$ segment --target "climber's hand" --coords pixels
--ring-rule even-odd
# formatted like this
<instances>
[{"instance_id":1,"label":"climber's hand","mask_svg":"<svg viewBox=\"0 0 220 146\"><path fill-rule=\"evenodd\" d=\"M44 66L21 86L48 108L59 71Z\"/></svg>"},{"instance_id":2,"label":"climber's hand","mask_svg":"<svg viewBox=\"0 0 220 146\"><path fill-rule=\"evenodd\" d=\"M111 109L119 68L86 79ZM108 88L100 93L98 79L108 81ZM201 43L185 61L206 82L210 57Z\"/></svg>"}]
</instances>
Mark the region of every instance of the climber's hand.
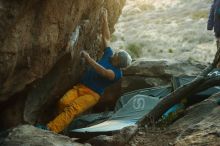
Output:
<instances>
[{"instance_id":1,"label":"climber's hand","mask_svg":"<svg viewBox=\"0 0 220 146\"><path fill-rule=\"evenodd\" d=\"M107 21L107 15L108 17L107 9L106 8L102 8L102 20L103 22Z\"/></svg>"},{"instance_id":2,"label":"climber's hand","mask_svg":"<svg viewBox=\"0 0 220 146\"><path fill-rule=\"evenodd\" d=\"M80 52L80 56L86 59L86 60L90 58L90 56L87 52L83 50L83 51Z\"/></svg>"}]
</instances>

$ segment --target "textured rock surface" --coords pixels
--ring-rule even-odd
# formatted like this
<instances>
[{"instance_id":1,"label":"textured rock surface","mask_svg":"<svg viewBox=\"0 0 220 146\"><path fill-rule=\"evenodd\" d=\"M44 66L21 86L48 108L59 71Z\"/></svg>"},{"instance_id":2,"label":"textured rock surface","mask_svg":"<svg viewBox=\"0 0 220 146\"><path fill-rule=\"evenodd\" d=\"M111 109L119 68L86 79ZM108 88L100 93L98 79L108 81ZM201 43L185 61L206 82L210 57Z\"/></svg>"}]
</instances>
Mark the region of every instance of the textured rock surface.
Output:
<instances>
[{"instance_id":1,"label":"textured rock surface","mask_svg":"<svg viewBox=\"0 0 220 146\"><path fill-rule=\"evenodd\" d=\"M137 130L138 129L137 126L131 126L129 127L123 128L121 131L116 134L112 136L101 135L96 137L89 140L88 139L88 143L92 144L94 146L103 146L101 145L110 146L116 146L114 145L120 146L124 146L131 138Z\"/></svg>"},{"instance_id":2,"label":"textured rock surface","mask_svg":"<svg viewBox=\"0 0 220 146\"><path fill-rule=\"evenodd\" d=\"M166 59L162 60L158 60L154 59L155 60L150 60L146 58L140 58L142 59L137 59L131 66L124 71L125 77L123 78L122 85L122 91L124 92L131 91L135 89L145 88L148 87L166 85L170 83L172 75L173 76L179 76L183 75L196 76L201 70L205 68L205 65L200 64L196 62L185 61L171 60Z\"/></svg>"},{"instance_id":3,"label":"textured rock surface","mask_svg":"<svg viewBox=\"0 0 220 146\"><path fill-rule=\"evenodd\" d=\"M184 117L180 119L171 126L171 129L178 129L179 133L180 133L175 143L177 146L186 145L219 145L220 143L220 120L219 116L220 110L220 106L216 104L216 99L214 98L219 98L220 94L218 94L214 96L214 97L192 107Z\"/></svg>"},{"instance_id":4,"label":"textured rock surface","mask_svg":"<svg viewBox=\"0 0 220 146\"><path fill-rule=\"evenodd\" d=\"M184 116L176 121L167 128L160 129L158 128L148 128L145 130L140 130L133 138L129 143L136 145L150 145L154 146L161 145L165 145L186 146L193 145L202 146L206 145L215 146L219 145L220 139L220 134L219 136L220 128L220 124L219 118L220 106L216 104L216 100L220 98L220 94L217 94L212 97L187 109L187 110Z\"/></svg>"},{"instance_id":5,"label":"textured rock surface","mask_svg":"<svg viewBox=\"0 0 220 146\"><path fill-rule=\"evenodd\" d=\"M102 52L102 45L100 37L100 31L101 25L100 20L101 12L101 8L105 7L108 11L109 19L109 24L111 32L115 29L113 28L121 12L122 7L124 6L125 0L95 0L91 1L79 0L62 0L64 1L56 0L30 0L12 0L14 1L1 0L0 3L0 47L0 104L3 105L9 104L11 109L3 108L0 113L1 115L5 115L5 112L12 113L16 112L23 113L23 111L18 111L13 107L17 106L24 108L24 117L25 121L32 123L36 122L39 111L47 113L43 109L50 107L49 103L53 103L70 88L74 84L77 82L83 69L82 64L80 64L79 53L80 49L85 49L90 53L92 57L96 59L100 57ZM76 30L77 26L80 27L80 33L77 42L72 49L67 50L66 46L72 32ZM13 114L8 114L5 118L7 120ZM15 106L11 106L15 102ZM21 100L24 102L19 102Z\"/></svg>"},{"instance_id":6,"label":"textured rock surface","mask_svg":"<svg viewBox=\"0 0 220 146\"><path fill-rule=\"evenodd\" d=\"M42 130L29 125L23 125L9 130L4 133L0 133L0 145L9 146L31 146L29 145L36 146L79 146L90 146L90 144L82 144L75 142L74 138L70 138L66 136L55 134L49 131Z\"/></svg>"}]
</instances>

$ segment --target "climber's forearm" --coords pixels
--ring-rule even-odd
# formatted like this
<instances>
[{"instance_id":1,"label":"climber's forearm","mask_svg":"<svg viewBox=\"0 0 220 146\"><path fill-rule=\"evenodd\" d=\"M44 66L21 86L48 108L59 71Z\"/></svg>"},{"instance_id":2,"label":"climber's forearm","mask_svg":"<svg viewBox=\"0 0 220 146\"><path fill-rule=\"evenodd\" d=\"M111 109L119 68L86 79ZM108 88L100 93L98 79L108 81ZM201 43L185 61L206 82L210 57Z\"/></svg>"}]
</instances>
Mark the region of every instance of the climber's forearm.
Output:
<instances>
[{"instance_id":1,"label":"climber's forearm","mask_svg":"<svg viewBox=\"0 0 220 146\"><path fill-rule=\"evenodd\" d=\"M108 23L108 19L107 16L108 18L107 10L104 10L103 18L101 19L103 19L102 28L102 37L104 44L105 47L109 47L110 41L110 32Z\"/></svg>"},{"instance_id":2,"label":"climber's forearm","mask_svg":"<svg viewBox=\"0 0 220 146\"><path fill-rule=\"evenodd\" d=\"M105 77L111 80L113 80L115 76L114 72L111 70L106 69L95 61L95 60L89 57L86 58L86 59L89 64L96 70L96 72Z\"/></svg>"},{"instance_id":3,"label":"climber's forearm","mask_svg":"<svg viewBox=\"0 0 220 146\"><path fill-rule=\"evenodd\" d=\"M102 32L103 38L105 38L106 40L110 40L110 32L108 23L107 14L104 18L103 27L102 25L102 30L103 34Z\"/></svg>"},{"instance_id":4,"label":"climber's forearm","mask_svg":"<svg viewBox=\"0 0 220 146\"><path fill-rule=\"evenodd\" d=\"M110 47L110 40L105 39L107 38L102 38L103 40L104 46L105 48Z\"/></svg>"},{"instance_id":5,"label":"climber's forearm","mask_svg":"<svg viewBox=\"0 0 220 146\"><path fill-rule=\"evenodd\" d=\"M99 74L104 75L105 69L105 68L98 64L95 60L91 58L87 58L87 62L96 70Z\"/></svg>"}]
</instances>

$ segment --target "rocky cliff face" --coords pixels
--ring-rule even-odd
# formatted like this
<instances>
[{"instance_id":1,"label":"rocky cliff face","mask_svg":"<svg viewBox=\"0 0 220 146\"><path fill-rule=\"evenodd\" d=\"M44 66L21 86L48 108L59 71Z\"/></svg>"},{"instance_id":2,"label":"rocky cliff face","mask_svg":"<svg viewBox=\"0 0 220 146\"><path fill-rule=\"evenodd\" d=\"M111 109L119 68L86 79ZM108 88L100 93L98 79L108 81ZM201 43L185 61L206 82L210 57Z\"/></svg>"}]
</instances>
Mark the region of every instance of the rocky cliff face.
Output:
<instances>
[{"instance_id":1,"label":"rocky cliff face","mask_svg":"<svg viewBox=\"0 0 220 146\"><path fill-rule=\"evenodd\" d=\"M1 126L6 127L14 126L24 120L29 123L35 123L39 114L40 110L42 113L43 107L49 107L51 103L55 103L56 99L62 95L65 91L78 81L82 69L79 57L79 51L83 49L87 50L93 58L98 58L102 52L102 48L100 36L100 25L101 8L105 7L108 11L110 29L113 33L113 28L121 12L125 0L95 0L91 1L81 0L25 0L14 0L10 1L4 0L0 0L0 87L0 98L1 110L0 115L5 117L4 121L1 120ZM78 29L79 33L72 49L67 50L66 46L72 32L74 32Z\"/></svg>"}]
</instances>

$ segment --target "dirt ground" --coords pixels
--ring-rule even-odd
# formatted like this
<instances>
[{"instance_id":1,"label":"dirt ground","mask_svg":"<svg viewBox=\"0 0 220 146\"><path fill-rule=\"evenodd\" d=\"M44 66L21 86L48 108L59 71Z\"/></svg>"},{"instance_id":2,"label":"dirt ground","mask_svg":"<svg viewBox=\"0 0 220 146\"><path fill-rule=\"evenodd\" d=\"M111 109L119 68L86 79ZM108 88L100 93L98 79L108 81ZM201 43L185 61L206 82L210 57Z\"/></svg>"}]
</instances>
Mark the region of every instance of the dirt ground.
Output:
<instances>
[{"instance_id":1,"label":"dirt ground","mask_svg":"<svg viewBox=\"0 0 220 146\"><path fill-rule=\"evenodd\" d=\"M177 134L177 132L175 131L166 131L166 129L153 128L143 129L145 128L141 129L140 129L134 137L130 140L129 145L134 146L134 145L137 146L170 146L174 145L173 142L175 141Z\"/></svg>"}]
</instances>

